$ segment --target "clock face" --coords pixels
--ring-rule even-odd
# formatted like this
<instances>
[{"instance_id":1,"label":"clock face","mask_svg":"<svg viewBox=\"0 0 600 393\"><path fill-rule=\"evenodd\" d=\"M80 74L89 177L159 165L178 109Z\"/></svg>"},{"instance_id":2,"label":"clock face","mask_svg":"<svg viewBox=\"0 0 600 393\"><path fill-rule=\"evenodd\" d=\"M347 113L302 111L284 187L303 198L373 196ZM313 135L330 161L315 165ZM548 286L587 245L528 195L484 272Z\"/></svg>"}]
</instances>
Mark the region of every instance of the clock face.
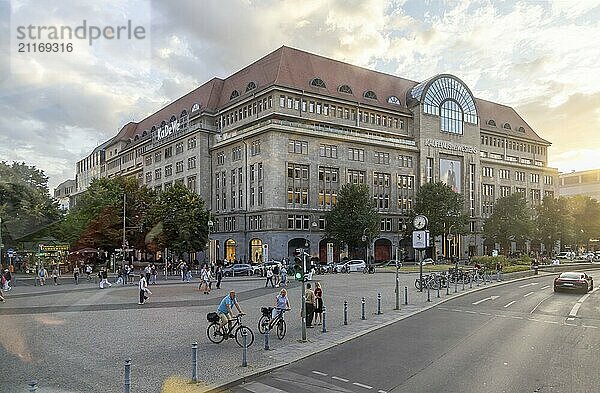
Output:
<instances>
[{"instance_id":1,"label":"clock face","mask_svg":"<svg viewBox=\"0 0 600 393\"><path fill-rule=\"evenodd\" d=\"M427 223L427 219L425 216L421 215L418 215L414 218L413 223L414 227L419 230L420 230L426 227Z\"/></svg>"}]
</instances>

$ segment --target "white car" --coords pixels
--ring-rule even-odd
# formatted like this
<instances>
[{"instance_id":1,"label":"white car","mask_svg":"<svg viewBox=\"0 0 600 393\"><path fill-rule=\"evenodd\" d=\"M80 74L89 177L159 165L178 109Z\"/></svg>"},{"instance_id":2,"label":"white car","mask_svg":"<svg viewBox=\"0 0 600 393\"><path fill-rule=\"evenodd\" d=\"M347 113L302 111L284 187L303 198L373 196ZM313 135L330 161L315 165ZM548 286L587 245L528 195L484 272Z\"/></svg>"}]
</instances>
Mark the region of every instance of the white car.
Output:
<instances>
[{"instance_id":1,"label":"white car","mask_svg":"<svg viewBox=\"0 0 600 393\"><path fill-rule=\"evenodd\" d=\"M573 259L574 257L574 252L566 251L562 251L564 252L560 252L556 257L556 258L561 259Z\"/></svg>"},{"instance_id":2,"label":"white car","mask_svg":"<svg viewBox=\"0 0 600 393\"><path fill-rule=\"evenodd\" d=\"M336 269L337 272L345 273L346 272L362 272L366 266L366 264L364 260L349 260L349 261L336 265L335 269Z\"/></svg>"}]
</instances>

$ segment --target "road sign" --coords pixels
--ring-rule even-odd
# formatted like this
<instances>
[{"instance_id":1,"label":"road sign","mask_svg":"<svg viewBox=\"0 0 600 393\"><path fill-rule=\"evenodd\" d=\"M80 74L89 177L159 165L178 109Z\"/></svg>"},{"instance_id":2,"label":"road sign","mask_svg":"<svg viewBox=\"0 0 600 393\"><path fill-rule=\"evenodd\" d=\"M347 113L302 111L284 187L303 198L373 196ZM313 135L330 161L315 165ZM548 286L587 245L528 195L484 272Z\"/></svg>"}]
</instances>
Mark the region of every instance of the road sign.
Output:
<instances>
[{"instance_id":1,"label":"road sign","mask_svg":"<svg viewBox=\"0 0 600 393\"><path fill-rule=\"evenodd\" d=\"M40 243L39 247L41 252L49 252L64 251L68 251L69 249L69 245L67 244L47 245L41 245Z\"/></svg>"},{"instance_id":2,"label":"road sign","mask_svg":"<svg viewBox=\"0 0 600 393\"><path fill-rule=\"evenodd\" d=\"M428 247L429 245L429 231L413 231L413 248L416 249L424 249Z\"/></svg>"},{"instance_id":3,"label":"road sign","mask_svg":"<svg viewBox=\"0 0 600 393\"><path fill-rule=\"evenodd\" d=\"M14 249L10 248L8 249L7 250L7 254L9 258L12 258L14 255Z\"/></svg>"}]
</instances>

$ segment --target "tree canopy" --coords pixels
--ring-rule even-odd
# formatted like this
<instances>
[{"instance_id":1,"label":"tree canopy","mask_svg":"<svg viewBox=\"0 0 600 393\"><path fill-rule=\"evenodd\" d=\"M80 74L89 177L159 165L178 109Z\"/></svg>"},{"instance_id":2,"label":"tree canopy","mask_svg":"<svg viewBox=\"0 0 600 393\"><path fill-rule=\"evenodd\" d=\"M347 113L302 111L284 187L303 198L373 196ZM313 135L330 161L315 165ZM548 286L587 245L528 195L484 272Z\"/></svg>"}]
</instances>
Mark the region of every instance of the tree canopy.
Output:
<instances>
[{"instance_id":1,"label":"tree canopy","mask_svg":"<svg viewBox=\"0 0 600 393\"><path fill-rule=\"evenodd\" d=\"M381 218L371 197L369 187L363 184L354 184L350 183L345 185L339 190L337 203L332 210L326 213L326 232L327 236L347 244L351 248L361 244L366 244L362 240L363 232L370 241L379 234Z\"/></svg>"},{"instance_id":2,"label":"tree canopy","mask_svg":"<svg viewBox=\"0 0 600 393\"><path fill-rule=\"evenodd\" d=\"M500 198L496 201L492 215L485 221L483 231L483 237L501 245L505 252L510 251L510 243L513 241L521 245L527 240L532 238L534 228L532 218L532 210L528 207L524 196L520 193L515 193L505 197Z\"/></svg>"},{"instance_id":3,"label":"tree canopy","mask_svg":"<svg viewBox=\"0 0 600 393\"><path fill-rule=\"evenodd\" d=\"M44 172L33 166L15 162L10 164L2 160L0 164L0 218L2 218L2 235L6 244L10 244L13 239L17 239L37 231L50 224L59 220L61 216L58 203L51 198L48 186L48 179Z\"/></svg>"},{"instance_id":4,"label":"tree canopy","mask_svg":"<svg viewBox=\"0 0 600 393\"><path fill-rule=\"evenodd\" d=\"M429 222L429 229L431 238L441 235L447 234L451 226L453 234L462 234L466 232L467 228L468 216L464 211L464 199L462 195L453 191L451 187L442 182L430 182L421 186L416 194L414 210L414 215L418 214L422 214L426 216Z\"/></svg>"}]
</instances>

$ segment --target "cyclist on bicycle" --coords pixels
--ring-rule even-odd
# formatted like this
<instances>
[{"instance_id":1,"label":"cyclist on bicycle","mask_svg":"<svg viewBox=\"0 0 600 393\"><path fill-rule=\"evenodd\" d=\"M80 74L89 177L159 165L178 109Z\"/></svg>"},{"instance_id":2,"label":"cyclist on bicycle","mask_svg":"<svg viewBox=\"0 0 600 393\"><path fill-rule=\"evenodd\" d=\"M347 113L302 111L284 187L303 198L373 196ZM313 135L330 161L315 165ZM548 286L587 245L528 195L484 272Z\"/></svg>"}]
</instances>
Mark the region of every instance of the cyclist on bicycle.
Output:
<instances>
[{"instance_id":1,"label":"cyclist on bicycle","mask_svg":"<svg viewBox=\"0 0 600 393\"><path fill-rule=\"evenodd\" d=\"M238 311L238 315L244 315L244 314L240 307L238 302L237 302L235 290L231 290L229 294L222 299L217 309L217 313L220 318L220 327L225 339L231 338L235 337L229 333L232 328L232 307L235 306ZM225 331L224 327L227 323L229 329Z\"/></svg>"},{"instance_id":2,"label":"cyclist on bicycle","mask_svg":"<svg viewBox=\"0 0 600 393\"><path fill-rule=\"evenodd\" d=\"M272 319L276 318L277 314L282 313L290 309L290 305L289 300L287 296L287 290L284 288L282 288L279 293L276 297L274 305L272 312Z\"/></svg>"}]
</instances>

